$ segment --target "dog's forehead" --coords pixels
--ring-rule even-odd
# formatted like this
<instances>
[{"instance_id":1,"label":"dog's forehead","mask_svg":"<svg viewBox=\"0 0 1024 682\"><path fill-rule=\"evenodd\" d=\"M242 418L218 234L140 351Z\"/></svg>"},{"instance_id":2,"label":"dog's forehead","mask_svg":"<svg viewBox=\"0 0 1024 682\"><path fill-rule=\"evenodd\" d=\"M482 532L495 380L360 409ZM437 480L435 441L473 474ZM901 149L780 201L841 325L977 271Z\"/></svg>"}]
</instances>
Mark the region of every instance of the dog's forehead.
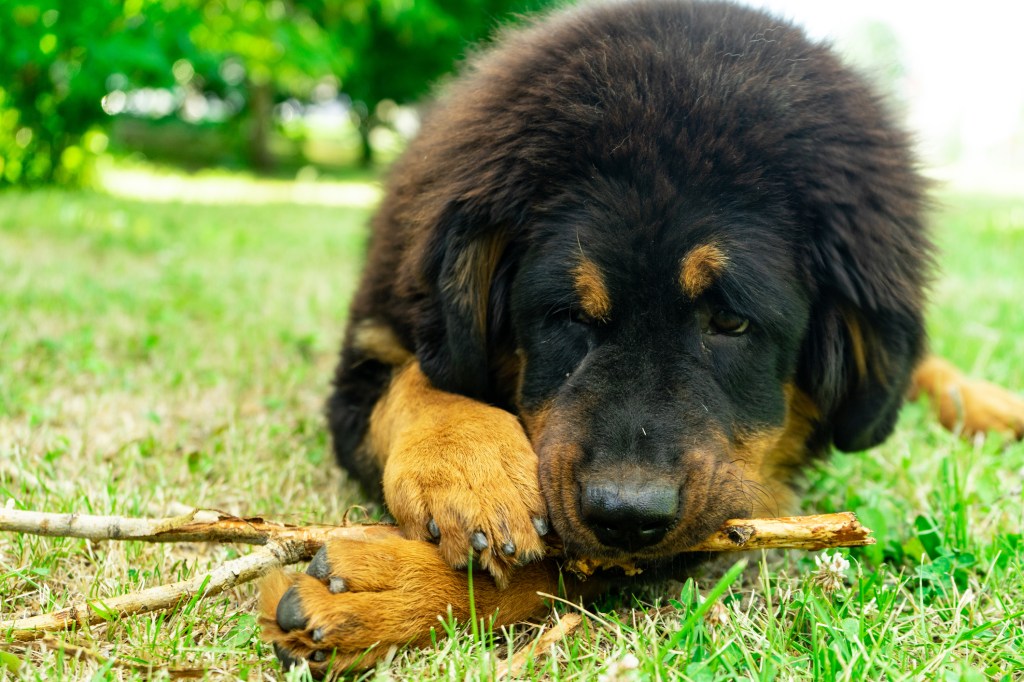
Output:
<instances>
[{"instance_id":1,"label":"dog's forehead","mask_svg":"<svg viewBox=\"0 0 1024 682\"><path fill-rule=\"evenodd\" d=\"M763 325L779 329L801 324L808 295L799 245L785 224L763 215L718 212L693 219L678 219L673 223L635 225L611 221L591 224L588 229L572 229L556 249L549 241L541 250L543 260L560 271L566 293L584 314L596 320L623 320L623 316L646 318L656 310L685 310L688 305L710 302L760 319Z\"/></svg>"},{"instance_id":2,"label":"dog's forehead","mask_svg":"<svg viewBox=\"0 0 1024 682\"><path fill-rule=\"evenodd\" d=\"M610 256L605 250L604 257L591 258L581 249L571 260L570 272L574 287L581 300L588 301L595 311L605 311L610 305L610 279L627 279L631 282L661 278L667 283L672 281L688 298L695 299L707 291L726 270L729 263L727 248L718 237L697 240L681 249L670 250L657 248L618 249ZM599 319L607 316L601 312L590 314ZM655 267L661 261L669 267ZM671 256L675 252L682 254L677 257ZM653 257L658 251L662 257Z\"/></svg>"},{"instance_id":3,"label":"dog's forehead","mask_svg":"<svg viewBox=\"0 0 1024 682\"><path fill-rule=\"evenodd\" d=\"M642 216L616 211L593 217L566 239L565 247L569 249L568 267L577 291L588 298L608 298L609 292L621 287L635 293L639 284L657 285L661 289L667 287L692 299L700 296L724 273L730 261L731 220L720 220L712 213L685 213L681 211L664 215Z\"/></svg>"},{"instance_id":4,"label":"dog's forehead","mask_svg":"<svg viewBox=\"0 0 1024 682\"><path fill-rule=\"evenodd\" d=\"M558 203L550 204L536 225L530 249L548 278L555 275L559 294L568 298L594 320L619 319L626 313L644 315L656 308L674 307L711 298L736 310L778 309L781 317L791 298L796 306L804 279L800 274L800 232L785 201L769 192L710 187L679 177L672 178L654 172L645 180L632 174L569 179Z\"/></svg>"}]
</instances>

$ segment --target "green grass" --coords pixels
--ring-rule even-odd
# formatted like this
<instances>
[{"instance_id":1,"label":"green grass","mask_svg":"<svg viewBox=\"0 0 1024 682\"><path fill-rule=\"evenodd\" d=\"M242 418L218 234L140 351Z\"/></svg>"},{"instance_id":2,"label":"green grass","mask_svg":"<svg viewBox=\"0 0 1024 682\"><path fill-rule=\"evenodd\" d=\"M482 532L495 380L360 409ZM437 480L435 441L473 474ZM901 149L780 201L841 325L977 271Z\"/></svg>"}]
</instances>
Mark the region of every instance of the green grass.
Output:
<instances>
[{"instance_id":1,"label":"green grass","mask_svg":"<svg viewBox=\"0 0 1024 682\"><path fill-rule=\"evenodd\" d=\"M179 175L121 178L120 195L56 190L5 193L0 201L0 502L28 509L156 516L194 505L297 521L336 521L361 497L333 465L320 414L348 302L357 276L373 190L355 180L305 193L320 204L296 204L293 185L211 177L185 182ZM716 579L672 586L637 597L607 597L573 635L530 663L523 677L555 680L714 679L1020 679L1024 670L1024 494L1024 445L962 442L936 427L925 405L908 405L893 439L868 453L835 457L809 473L805 512L853 509L880 537L878 546L843 553L852 561L842 588L828 594L817 585L813 556L796 553L751 559L751 567L721 585L723 599L702 602ZM974 373L1018 389L1024 386L1024 199L947 195L934 221L944 253L930 320L934 348ZM185 666L215 678L261 679L281 675L270 650L259 642L253 617L255 592L251 584L172 613L133 617L30 645L0 644L0 679L130 679L150 676L122 665ZM236 548L51 539L4 534L0 536L0 619L59 609L76 599L112 596L194 575L237 555ZM367 678L489 679L497 660L528 644L536 632L525 625L512 633L449 628L458 634L425 651L403 651ZM12 655L21 663L20 674L3 665ZM81 660L61 642L89 650Z\"/></svg>"}]
</instances>

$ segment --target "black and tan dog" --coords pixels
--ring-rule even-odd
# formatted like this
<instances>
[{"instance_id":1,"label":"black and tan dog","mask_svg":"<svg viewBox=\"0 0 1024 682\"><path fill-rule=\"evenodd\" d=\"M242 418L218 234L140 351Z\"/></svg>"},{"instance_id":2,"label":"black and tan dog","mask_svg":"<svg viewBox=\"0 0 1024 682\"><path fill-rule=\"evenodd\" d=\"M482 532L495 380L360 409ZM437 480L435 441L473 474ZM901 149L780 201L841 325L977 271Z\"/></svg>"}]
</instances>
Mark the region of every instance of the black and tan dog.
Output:
<instances>
[{"instance_id":1,"label":"black and tan dog","mask_svg":"<svg viewBox=\"0 0 1024 682\"><path fill-rule=\"evenodd\" d=\"M386 199L375 219L368 264L354 305L328 411L339 462L384 500L402 533L376 528L362 541L340 541L326 547L305 574L270 578L263 591L265 633L285 661L309 659L313 667L373 662L393 644L424 643L439 614L467 615L466 564L470 554L491 576L475 581L477 614L497 612L499 625L544 612L538 592L556 592L557 566L543 558L545 534L558 534L568 555L635 562L657 579L701 557L680 553L733 517L772 515L788 510L800 467L831 449L861 451L887 438L912 383L944 401L944 419L968 429L1023 430L1024 402L1008 393L966 381L942 360L922 360L925 341L922 313L933 248L922 220L927 200L907 139L873 91L826 48L769 14L727 4L642 0L563 11L503 37L498 48L476 57L431 112L421 133L392 171Z\"/></svg>"}]
</instances>

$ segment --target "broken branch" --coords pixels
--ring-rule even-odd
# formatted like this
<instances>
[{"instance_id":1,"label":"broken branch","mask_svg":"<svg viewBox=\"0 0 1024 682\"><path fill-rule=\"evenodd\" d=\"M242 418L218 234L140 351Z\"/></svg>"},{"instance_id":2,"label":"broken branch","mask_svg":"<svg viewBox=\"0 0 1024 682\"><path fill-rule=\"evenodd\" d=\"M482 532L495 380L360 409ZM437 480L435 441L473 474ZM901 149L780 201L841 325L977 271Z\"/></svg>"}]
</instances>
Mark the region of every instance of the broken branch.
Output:
<instances>
[{"instance_id":1,"label":"broken branch","mask_svg":"<svg viewBox=\"0 0 1024 682\"><path fill-rule=\"evenodd\" d=\"M870 536L872 531L862 525L851 511L831 514L757 519L735 519L726 521L720 529L704 540L685 551L694 552L716 552L747 551L763 549L798 549L813 551L825 548L862 546L875 544L875 539ZM630 560L575 558L567 561L566 568L580 577L591 576L597 569L621 568L628 576L643 572Z\"/></svg>"},{"instance_id":2,"label":"broken branch","mask_svg":"<svg viewBox=\"0 0 1024 682\"><path fill-rule=\"evenodd\" d=\"M260 577L274 568L309 560L331 538L359 539L373 534L398 532L396 526L381 524L338 526L300 526L270 522L258 517L238 518L220 512L197 510L181 516L154 520L123 517L48 513L0 508L0 530L48 536L84 538L94 540L132 540L150 542L234 542L264 546L194 578L108 599L81 601L54 613L0 622L0 631L17 642L36 639L48 632L97 624L116 618L173 608L196 595L211 596ZM741 551L774 548L817 549L875 544L870 530L862 526L851 512L824 515L727 521L720 530L687 551L702 552ZM577 574L588 575L597 569L618 566L630 574L641 572L631 562L582 559L572 559L567 567ZM560 551L553 541L548 553L555 555Z\"/></svg>"},{"instance_id":3,"label":"broken branch","mask_svg":"<svg viewBox=\"0 0 1024 682\"><path fill-rule=\"evenodd\" d=\"M215 511L197 510L181 516L161 519L144 519L124 517L49 513L0 508L0 530L48 536L85 538L95 540L133 540L149 542L230 542L264 545L272 541L283 543L298 543L306 547L307 557L296 559L293 563L310 558L329 539L336 537L360 538L376 529L394 529L389 524L368 524L341 526L319 525L301 526L271 522L259 517L239 518ZM699 552L744 551L760 549L800 549L812 551L829 547L847 547L875 544L870 530L861 525L852 511L829 514L773 518L728 520L716 533L686 551Z\"/></svg>"},{"instance_id":4,"label":"broken branch","mask_svg":"<svg viewBox=\"0 0 1024 682\"><path fill-rule=\"evenodd\" d=\"M268 521L260 517L242 518L211 510L196 510L180 516L156 519L76 514L63 514L0 508L0 530L52 537L73 537L100 541L105 540L156 542L208 542L264 545L272 541L283 543L297 542L307 547L309 558L331 537L360 537L364 529L377 527L385 524L369 524L342 526L318 525L299 526Z\"/></svg>"},{"instance_id":5,"label":"broken branch","mask_svg":"<svg viewBox=\"0 0 1024 682\"><path fill-rule=\"evenodd\" d=\"M128 616L173 608L197 595L201 598L218 594L234 586L256 579L276 567L296 563L308 557L303 544L273 542L247 555L227 562L211 571L186 580L150 588L139 592L115 597L77 602L56 612L12 620L0 621L0 632L15 641L25 641L40 638L48 632L63 630L76 626L85 627Z\"/></svg>"},{"instance_id":6,"label":"broken branch","mask_svg":"<svg viewBox=\"0 0 1024 682\"><path fill-rule=\"evenodd\" d=\"M872 545L877 541L870 536L873 531L861 525L855 514L850 511L830 514L741 520L737 519L726 521L721 529L689 551L713 552L728 551L744 551L760 549L799 549L811 551L827 548Z\"/></svg>"}]
</instances>

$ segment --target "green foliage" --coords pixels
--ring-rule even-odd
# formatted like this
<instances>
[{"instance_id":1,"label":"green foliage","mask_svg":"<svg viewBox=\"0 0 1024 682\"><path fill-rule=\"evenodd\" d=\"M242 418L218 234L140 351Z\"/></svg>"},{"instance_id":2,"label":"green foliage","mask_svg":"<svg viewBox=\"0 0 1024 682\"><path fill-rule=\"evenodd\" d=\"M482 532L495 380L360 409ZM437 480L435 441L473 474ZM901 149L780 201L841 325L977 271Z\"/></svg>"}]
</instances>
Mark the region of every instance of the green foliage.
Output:
<instances>
[{"instance_id":1,"label":"green foliage","mask_svg":"<svg viewBox=\"0 0 1024 682\"><path fill-rule=\"evenodd\" d=\"M23 184L76 181L87 168L87 156L104 150L105 137L87 134L110 122L101 104L105 95L134 88L161 88L180 101L183 86L190 84L221 91L239 83L234 73L247 74L250 82L274 87L290 94L306 94L316 79L341 68L321 27L303 11L287 11L283 2L235 2L215 0L146 0L78 2L74 0L45 0L0 4L0 43L8 47L0 52L0 112L0 183ZM220 68L230 60L240 67L234 71Z\"/></svg>"},{"instance_id":2,"label":"green foliage","mask_svg":"<svg viewBox=\"0 0 1024 682\"><path fill-rule=\"evenodd\" d=\"M324 26L300 4L288 5L280 1L264 2L260 0L190 0L194 25L188 33L188 40L207 61L219 65L225 60L236 60L243 66L247 81L261 85L271 83L278 92L293 95L306 95L323 76L342 72L347 67L334 50L333 40ZM215 79L214 73L206 73L208 78Z\"/></svg>"},{"instance_id":3,"label":"green foliage","mask_svg":"<svg viewBox=\"0 0 1024 682\"><path fill-rule=\"evenodd\" d=\"M0 184L29 184L54 180L66 182L76 180L86 169L86 154L98 152L106 145L102 136L85 137L104 118L100 103L107 90L110 77L116 74L138 85L165 85L172 77L165 40L175 33L174 12L162 12L159 20L142 15L140 2L53 0L0 3L0 87Z\"/></svg>"},{"instance_id":4,"label":"green foliage","mask_svg":"<svg viewBox=\"0 0 1024 682\"><path fill-rule=\"evenodd\" d=\"M274 100L283 96L307 97L326 78L341 86L356 102L365 141L378 103L385 99L408 103L422 97L434 80L449 70L470 41L479 40L504 14L537 8L551 0L463 0L442 3L437 0L123 0L9 0L0 4L0 175L0 185L80 181L88 171L90 157L105 150L108 138L102 133L122 106L102 108L103 98L112 93L123 101L128 90L157 87L173 103L163 115L173 115L191 94L215 93L236 103L223 125L240 126L250 143L250 160L257 166L269 166L268 137Z\"/></svg>"},{"instance_id":5,"label":"green foliage","mask_svg":"<svg viewBox=\"0 0 1024 682\"><path fill-rule=\"evenodd\" d=\"M313 11L338 39L338 46L350 66L342 77L342 87L354 100L365 103L370 111L384 98L402 103L414 102L426 94L433 81L450 70L463 55L468 45L485 38L502 20L510 15L536 10L551 4L551 0L421 0L413 3L397 0L310 0L304 4L317 8Z\"/></svg>"},{"instance_id":6,"label":"green foliage","mask_svg":"<svg viewBox=\"0 0 1024 682\"><path fill-rule=\"evenodd\" d=\"M339 49L348 56L349 67L343 76L342 87L353 99L363 142L363 163L369 163L371 152L367 134L377 122L378 106L384 99L401 103L415 102L424 96L436 79L449 72L463 55L467 46L484 38L495 26L499 17L538 9L550 4L552 0L455 0L443 3L436 0L405 2L398 0L371 0L367 2L344 0L310 0L310 4L318 5L318 14L339 38Z\"/></svg>"}]
</instances>

